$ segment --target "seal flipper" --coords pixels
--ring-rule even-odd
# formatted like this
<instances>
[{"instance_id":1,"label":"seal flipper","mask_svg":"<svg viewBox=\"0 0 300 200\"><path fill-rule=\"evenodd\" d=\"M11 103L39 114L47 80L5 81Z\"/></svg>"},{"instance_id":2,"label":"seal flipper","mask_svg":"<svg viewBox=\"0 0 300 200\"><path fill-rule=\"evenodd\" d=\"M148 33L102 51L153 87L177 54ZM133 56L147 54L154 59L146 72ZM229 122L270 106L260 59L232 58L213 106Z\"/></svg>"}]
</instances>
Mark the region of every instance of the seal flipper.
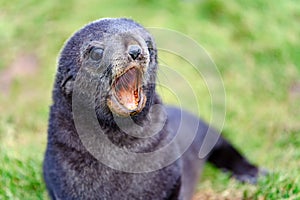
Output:
<instances>
[{"instance_id":1,"label":"seal flipper","mask_svg":"<svg viewBox=\"0 0 300 200\"><path fill-rule=\"evenodd\" d=\"M220 137L216 145L215 145L208 158L208 161L217 167L223 169L224 171L228 171L233 174L232 175L233 177L242 182L245 182L253 184L257 183L258 176L260 171L258 167L252 164L243 156L227 141L222 137Z\"/></svg>"}]
</instances>

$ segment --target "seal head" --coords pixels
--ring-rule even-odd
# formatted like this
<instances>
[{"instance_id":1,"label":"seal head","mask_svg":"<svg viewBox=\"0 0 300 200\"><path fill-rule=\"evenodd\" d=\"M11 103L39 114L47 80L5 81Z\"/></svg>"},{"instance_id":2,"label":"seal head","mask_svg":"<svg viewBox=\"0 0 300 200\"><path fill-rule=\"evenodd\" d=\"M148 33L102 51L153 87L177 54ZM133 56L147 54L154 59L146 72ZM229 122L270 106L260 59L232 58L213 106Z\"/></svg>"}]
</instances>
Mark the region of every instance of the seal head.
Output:
<instances>
[{"instance_id":1,"label":"seal head","mask_svg":"<svg viewBox=\"0 0 300 200\"><path fill-rule=\"evenodd\" d=\"M89 24L74 35L66 45L61 55L60 61L69 60L73 60L76 66L67 65L61 62L59 70L69 71L61 74L70 74L74 77L66 77L62 79L61 85L64 92L68 97L72 93L74 80L79 70L93 71L92 73L93 79L97 79L97 90L95 96L96 111L99 116L99 121L104 118L107 122L107 116L111 114L121 117L137 116L141 112L148 112L148 108L152 103L154 94L157 65L155 43L151 35L143 27L129 19L102 19L102 20ZM67 54L66 52L78 52L73 48L79 48L80 55ZM68 55L68 59L64 58Z\"/></svg>"}]
</instances>

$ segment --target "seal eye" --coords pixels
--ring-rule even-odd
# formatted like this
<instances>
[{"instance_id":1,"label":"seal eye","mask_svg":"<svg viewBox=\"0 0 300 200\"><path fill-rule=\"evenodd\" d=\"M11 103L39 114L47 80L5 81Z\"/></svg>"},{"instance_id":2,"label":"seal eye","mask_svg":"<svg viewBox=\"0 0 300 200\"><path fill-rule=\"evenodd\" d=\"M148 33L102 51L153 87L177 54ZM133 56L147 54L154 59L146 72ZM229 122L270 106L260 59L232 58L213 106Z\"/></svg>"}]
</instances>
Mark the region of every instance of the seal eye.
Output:
<instances>
[{"instance_id":1,"label":"seal eye","mask_svg":"<svg viewBox=\"0 0 300 200\"><path fill-rule=\"evenodd\" d=\"M96 61L102 60L101 59L103 55L103 51L105 51L101 48L97 47L93 47L90 51L90 58Z\"/></svg>"}]
</instances>

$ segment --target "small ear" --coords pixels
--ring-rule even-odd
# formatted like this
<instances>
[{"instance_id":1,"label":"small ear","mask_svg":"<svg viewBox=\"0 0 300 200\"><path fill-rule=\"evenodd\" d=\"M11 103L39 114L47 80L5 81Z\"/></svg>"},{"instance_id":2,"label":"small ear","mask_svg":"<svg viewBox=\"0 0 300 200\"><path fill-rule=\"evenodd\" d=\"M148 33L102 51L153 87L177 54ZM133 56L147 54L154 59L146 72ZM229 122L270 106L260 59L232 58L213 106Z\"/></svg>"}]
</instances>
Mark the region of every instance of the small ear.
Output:
<instances>
[{"instance_id":1,"label":"small ear","mask_svg":"<svg viewBox=\"0 0 300 200\"><path fill-rule=\"evenodd\" d=\"M61 87L63 92L67 95L71 95L73 91L73 85L74 81L73 79L73 75L69 74L64 78L64 79L61 84L60 87Z\"/></svg>"}]
</instances>

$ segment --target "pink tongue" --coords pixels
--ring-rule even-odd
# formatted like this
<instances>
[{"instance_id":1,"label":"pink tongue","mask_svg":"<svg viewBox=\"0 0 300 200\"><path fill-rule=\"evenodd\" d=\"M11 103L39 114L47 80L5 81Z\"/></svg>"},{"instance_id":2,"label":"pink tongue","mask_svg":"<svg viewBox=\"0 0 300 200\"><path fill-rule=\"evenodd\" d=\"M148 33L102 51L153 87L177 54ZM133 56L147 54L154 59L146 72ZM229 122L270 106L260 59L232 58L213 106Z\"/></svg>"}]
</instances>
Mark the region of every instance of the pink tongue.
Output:
<instances>
[{"instance_id":1,"label":"pink tongue","mask_svg":"<svg viewBox=\"0 0 300 200\"><path fill-rule=\"evenodd\" d=\"M130 110L132 110L136 109L138 104L137 84L137 77L138 73L136 69L133 68L129 70L118 79L115 86L115 90L118 98L121 104L122 104Z\"/></svg>"}]
</instances>

